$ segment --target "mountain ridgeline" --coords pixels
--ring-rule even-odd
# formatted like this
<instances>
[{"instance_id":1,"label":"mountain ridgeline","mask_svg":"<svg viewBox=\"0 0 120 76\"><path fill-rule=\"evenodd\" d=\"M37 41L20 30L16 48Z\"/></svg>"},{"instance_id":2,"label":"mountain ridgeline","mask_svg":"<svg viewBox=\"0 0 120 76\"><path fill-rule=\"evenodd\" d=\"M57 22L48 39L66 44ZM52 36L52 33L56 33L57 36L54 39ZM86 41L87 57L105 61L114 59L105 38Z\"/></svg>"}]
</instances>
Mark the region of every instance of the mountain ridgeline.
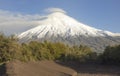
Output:
<instances>
[{"instance_id":1,"label":"mountain ridgeline","mask_svg":"<svg viewBox=\"0 0 120 76\"><path fill-rule=\"evenodd\" d=\"M81 23L71 17L70 17L63 13L57 12L55 12L45 17L45 19L43 19L38 22L40 24L37 27L33 28L22 33L18 35L18 39L19 38L21 43L25 42L29 42L33 40L38 41L45 41L45 40L53 42L62 42L69 45L78 45L82 44L86 45L90 47L92 47L93 50L97 52L102 52L106 46L111 45L115 45L120 43L120 34L118 33L114 33L107 31L105 31L91 27L87 25Z\"/></svg>"}]
</instances>

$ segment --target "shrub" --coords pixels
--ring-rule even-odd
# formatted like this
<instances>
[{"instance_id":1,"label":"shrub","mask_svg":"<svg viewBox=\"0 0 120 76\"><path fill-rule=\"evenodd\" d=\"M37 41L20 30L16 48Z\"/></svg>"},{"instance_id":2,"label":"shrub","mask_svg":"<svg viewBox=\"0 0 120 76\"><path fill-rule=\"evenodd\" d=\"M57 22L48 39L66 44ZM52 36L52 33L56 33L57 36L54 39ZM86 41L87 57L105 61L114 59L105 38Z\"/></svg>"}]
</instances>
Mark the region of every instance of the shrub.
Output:
<instances>
[{"instance_id":1,"label":"shrub","mask_svg":"<svg viewBox=\"0 0 120 76\"><path fill-rule=\"evenodd\" d=\"M16 36L10 36L8 37L2 34L0 36L0 62L5 62L17 59L17 60L26 61L31 61L48 60L59 60L66 61L70 60L74 61L85 62L89 60L93 60L92 59L95 55L95 54L89 47L81 45L79 46L69 46L64 44L60 42L54 42L56 43L46 41L44 42L30 41L32 42L26 43L19 44L21 43L19 43L17 38L14 37Z\"/></svg>"}]
</instances>

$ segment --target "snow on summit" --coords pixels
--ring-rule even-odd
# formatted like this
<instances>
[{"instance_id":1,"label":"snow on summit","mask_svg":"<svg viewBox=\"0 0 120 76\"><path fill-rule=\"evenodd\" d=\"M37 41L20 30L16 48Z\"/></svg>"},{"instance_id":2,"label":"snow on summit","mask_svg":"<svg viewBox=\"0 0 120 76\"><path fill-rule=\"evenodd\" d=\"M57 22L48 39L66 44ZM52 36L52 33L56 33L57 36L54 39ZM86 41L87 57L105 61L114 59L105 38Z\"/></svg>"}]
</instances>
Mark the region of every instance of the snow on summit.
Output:
<instances>
[{"instance_id":1,"label":"snow on summit","mask_svg":"<svg viewBox=\"0 0 120 76\"><path fill-rule=\"evenodd\" d=\"M106 46L119 44L120 42L120 34L118 33L114 33L107 31L105 31L91 27L82 23L67 15L67 14L64 10L54 9L56 8L49 10L50 12L47 16L41 17L43 18L39 20L37 24L39 25L22 33L18 35L19 39L21 43L24 42L28 42L33 40L38 41L42 41L46 40L54 42L62 42L69 45L78 45L82 44L86 45L90 47L95 51L98 52L102 52L105 48Z\"/></svg>"},{"instance_id":2,"label":"snow on summit","mask_svg":"<svg viewBox=\"0 0 120 76\"><path fill-rule=\"evenodd\" d=\"M53 13L51 13L44 18L46 19L38 21L38 24L40 24L36 27L24 32L19 35L19 38L33 38L31 37L36 36L38 38L44 38L46 36L55 36L55 37L59 35L64 37L73 36L79 36L81 35L89 37L90 36L94 37L95 36L120 36L120 34L115 34L107 31L103 31L89 26L79 22L71 17L68 16L65 11L60 9L55 9L55 8L53 9L48 9L48 10Z\"/></svg>"},{"instance_id":3,"label":"snow on summit","mask_svg":"<svg viewBox=\"0 0 120 76\"><path fill-rule=\"evenodd\" d=\"M45 38L43 37L47 35L50 36L58 36L56 35L67 36L65 37L70 36L77 36L81 35L88 36L107 36L105 35L116 36L120 34L115 34L107 31L103 31L89 26L81 23L71 17L67 16L64 11L60 10L55 11L55 9L49 10L53 13L51 13L47 16L46 17L44 20L40 20L39 23L40 24L36 27L24 32L19 35L19 38L28 37L28 38L32 38L33 36L37 36L37 38Z\"/></svg>"}]
</instances>

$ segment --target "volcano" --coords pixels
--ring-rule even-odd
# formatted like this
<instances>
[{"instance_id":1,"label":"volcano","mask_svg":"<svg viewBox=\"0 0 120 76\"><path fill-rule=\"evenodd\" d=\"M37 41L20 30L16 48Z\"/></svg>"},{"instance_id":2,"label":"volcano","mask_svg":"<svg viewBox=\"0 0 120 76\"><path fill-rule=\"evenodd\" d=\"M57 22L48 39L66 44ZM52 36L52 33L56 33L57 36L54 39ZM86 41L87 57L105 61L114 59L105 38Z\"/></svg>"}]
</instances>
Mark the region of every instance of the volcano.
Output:
<instances>
[{"instance_id":1,"label":"volcano","mask_svg":"<svg viewBox=\"0 0 120 76\"><path fill-rule=\"evenodd\" d=\"M28 42L33 40L40 41L46 41L44 40L55 42L62 42L66 44L73 45L78 45L82 44L92 47L94 51L101 52L103 51L106 46L111 45L119 44L120 42L120 34L118 33L114 33L107 31L105 31L91 27L80 22L71 17L64 13L60 12L56 12L52 13L44 17L38 21L39 25L33 28L21 33L18 37L19 37L21 43L22 42Z\"/></svg>"}]
</instances>

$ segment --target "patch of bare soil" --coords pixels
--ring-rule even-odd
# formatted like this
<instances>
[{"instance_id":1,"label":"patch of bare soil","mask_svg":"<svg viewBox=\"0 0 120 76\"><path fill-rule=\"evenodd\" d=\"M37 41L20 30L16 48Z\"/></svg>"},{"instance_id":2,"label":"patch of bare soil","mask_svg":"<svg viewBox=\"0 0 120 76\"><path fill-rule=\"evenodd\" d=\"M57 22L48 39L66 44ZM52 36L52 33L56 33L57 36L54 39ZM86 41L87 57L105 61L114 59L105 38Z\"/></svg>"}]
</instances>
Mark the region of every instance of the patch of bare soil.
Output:
<instances>
[{"instance_id":1,"label":"patch of bare soil","mask_svg":"<svg viewBox=\"0 0 120 76\"><path fill-rule=\"evenodd\" d=\"M6 68L7 68L6 72L8 76L76 76L77 74L77 72L72 69L58 64L52 61L45 61L33 62L29 62L25 63L18 61L13 61L15 62L11 62L7 63Z\"/></svg>"},{"instance_id":2,"label":"patch of bare soil","mask_svg":"<svg viewBox=\"0 0 120 76\"><path fill-rule=\"evenodd\" d=\"M0 76L120 76L120 65L119 67L117 66L104 65L96 64L88 64L90 63L84 64L72 62L63 62L65 63L61 62L57 61L58 62L50 61L46 61L30 62L26 62L28 63L17 61L14 61L10 62L5 64L7 65L4 65L0 66Z\"/></svg>"}]
</instances>

